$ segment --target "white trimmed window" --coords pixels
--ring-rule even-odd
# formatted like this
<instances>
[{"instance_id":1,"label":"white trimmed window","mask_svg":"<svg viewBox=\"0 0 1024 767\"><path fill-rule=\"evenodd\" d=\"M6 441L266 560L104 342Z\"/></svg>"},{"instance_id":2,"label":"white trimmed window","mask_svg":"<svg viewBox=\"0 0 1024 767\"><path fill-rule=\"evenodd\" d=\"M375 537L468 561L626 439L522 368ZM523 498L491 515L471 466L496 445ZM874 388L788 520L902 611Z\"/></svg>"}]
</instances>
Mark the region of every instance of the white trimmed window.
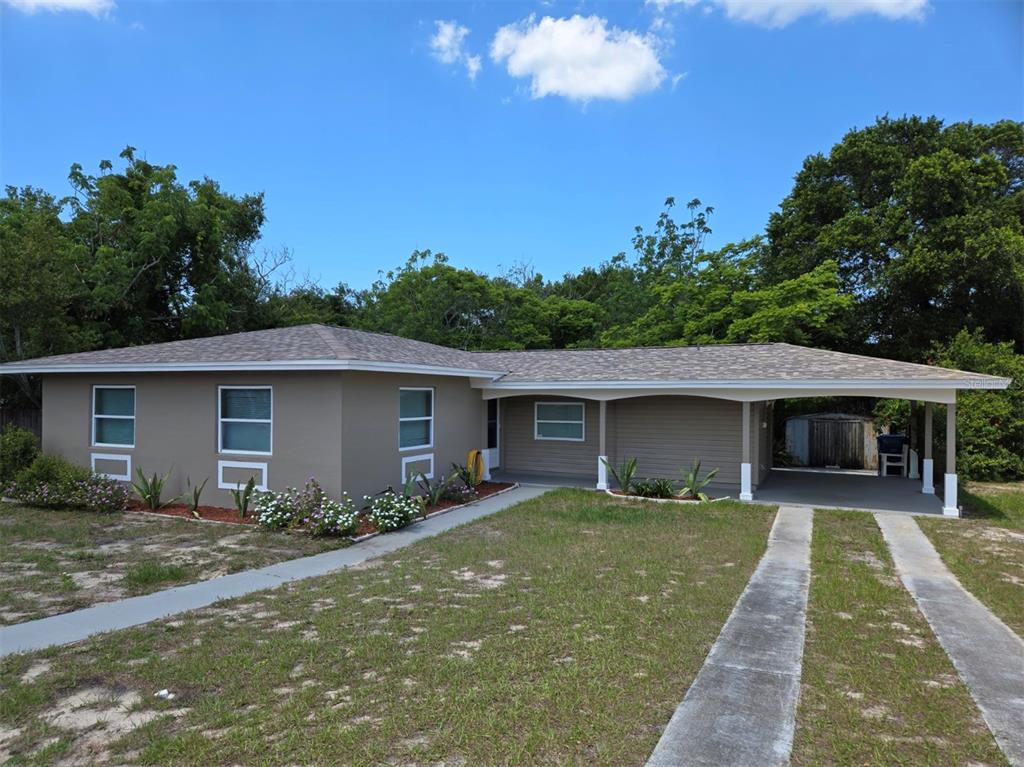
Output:
<instances>
[{"instance_id":1,"label":"white trimmed window","mask_svg":"<svg viewBox=\"0 0 1024 767\"><path fill-rule=\"evenodd\" d=\"M253 387L231 386L220 386L218 390L218 449L219 453L244 454L272 454L272 423L273 405L272 386Z\"/></svg>"},{"instance_id":2,"label":"white trimmed window","mask_svg":"<svg viewBox=\"0 0 1024 767\"><path fill-rule=\"evenodd\" d=\"M92 428L92 446L112 446L133 448L135 444L135 386L93 386Z\"/></svg>"},{"instance_id":3,"label":"white trimmed window","mask_svg":"<svg viewBox=\"0 0 1024 767\"><path fill-rule=\"evenodd\" d=\"M432 447L433 437L434 388L400 388L399 450L418 449Z\"/></svg>"},{"instance_id":4,"label":"white trimmed window","mask_svg":"<svg viewBox=\"0 0 1024 767\"><path fill-rule=\"evenodd\" d=\"M536 402L535 407L535 440L577 441L581 442L585 440L585 406L583 402Z\"/></svg>"}]
</instances>

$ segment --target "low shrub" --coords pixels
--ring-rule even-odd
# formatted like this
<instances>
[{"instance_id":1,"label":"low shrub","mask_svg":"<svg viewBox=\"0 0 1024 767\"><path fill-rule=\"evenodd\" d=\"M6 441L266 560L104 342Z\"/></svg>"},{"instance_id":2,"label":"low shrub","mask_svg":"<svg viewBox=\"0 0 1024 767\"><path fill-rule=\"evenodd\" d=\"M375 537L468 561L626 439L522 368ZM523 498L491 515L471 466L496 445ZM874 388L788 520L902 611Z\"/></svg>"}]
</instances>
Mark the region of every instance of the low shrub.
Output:
<instances>
[{"instance_id":1,"label":"low shrub","mask_svg":"<svg viewBox=\"0 0 1024 767\"><path fill-rule=\"evenodd\" d=\"M311 536L345 536L352 535L356 530L359 520L359 513L354 504L344 492L341 501L336 501L325 498L317 509L313 510L308 519L307 526Z\"/></svg>"},{"instance_id":2,"label":"low shrub","mask_svg":"<svg viewBox=\"0 0 1024 767\"><path fill-rule=\"evenodd\" d=\"M32 464L39 453L39 446L38 441L33 433L23 428L11 426L4 430L0 436L0 483L6 483L14 480L17 474Z\"/></svg>"},{"instance_id":3,"label":"low shrub","mask_svg":"<svg viewBox=\"0 0 1024 767\"><path fill-rule=\"evenodd\" d=\"M256 523L265 529L274 530L286 529L294 526L299 519L293 497L294 490L290 488L284 492L267 491L259 493L255 498L253 506Z\"/></svg>"},{"instance_id":4,"label":"low shrub","mask_svg":"<svg viewBox=\"0 0 1024 767\"><path fill-rule=\"evenodd\" d=\"M39 454L30 465L18 472L15 477L15 483L25 491L43 484L52 486L69 485L77 481L88 479L92 475L89 470L74 464L59 456L47 454Z\"/></svg>"},{"instance_id":5,"label":"low shrub","mask_svg":"<svg viewBox=\"0 0 1024 767\"><path fill-rule=\"evenodd\" d=\"M375 497L365 496L365 501L369 504L368 519L374 523L380 532L387 532L399 529L408 525L412 522L420 511L420 505L415 499L406 497L391 491L387 491Z\"/></svg>"},{"instance_id":6,"label":"low shrub","mask_svg":"<svg viewBox=\"0 0 1024 767\"><path fill-rule=\"evenodd\" d=\"M674 485L670 480L663 478L651 478L633 482L633 494L639 496L649 498L672 498L676 494Z\"/></svg>"},{"instance_id":7,"label":"low shrub","mask_svg":"<svg viewBox=\"0 0 1024 767\"><path fill-rule=\"evenodd\" d=\"M477 492L475 488L467 485L455 483L447 487L442 495L442 500L446 500L458 504L466 503L477 498Z\"/></svg>"},{"instance_id":8,"label":"low shrub","mask_svg":"<svg viewBox=\"0 0 1024 767\"><path fill-rule=\"evenodd\" d=\"M257 523L264 528L273 530L290 529L302 529L314 536L343 536L352 535L358 526L359 514L353 502L343 492L341 501L332 500L313 477L309 479L302 491L290 487L282 492L267 491L257 495L254 502L254 514Z\"/></svg>"},{"instance_id":9,"label":"low shrub","mask_svg":"<svg viewBox=\"0 0 1024 767\"><path fill-rule=\"evenodd\" d=\"M67 479L29 484L12 483L5 489L5 493L19 500L27 505L44 508L57 508L78 509L102 513L109 513L125 510L130 496L129 489L116 481L96 475L88 475L83 478Z\"/></svg>"}]
</instances>

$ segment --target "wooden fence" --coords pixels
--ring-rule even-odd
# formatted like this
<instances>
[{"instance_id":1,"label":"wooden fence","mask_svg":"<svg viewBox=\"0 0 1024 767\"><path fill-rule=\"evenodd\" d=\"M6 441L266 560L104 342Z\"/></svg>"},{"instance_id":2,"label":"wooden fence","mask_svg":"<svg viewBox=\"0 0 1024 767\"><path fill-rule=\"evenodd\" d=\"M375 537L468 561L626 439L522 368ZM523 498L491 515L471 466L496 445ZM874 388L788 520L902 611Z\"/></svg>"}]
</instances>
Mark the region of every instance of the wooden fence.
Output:
<instances>
[{"instance_id":1,"label":"wooden fence","mask_svg":"<svg viewBox=\"0 0 1024 767\"><path fill-rule=\"evenodd\" d=\"M14 426L26 429L35 434L37 438L41 439L42 417L42 413L40 409L28 408L9 408L5 409L0 409L0 432L10 426Z\"/></svg>"}]
</instances>

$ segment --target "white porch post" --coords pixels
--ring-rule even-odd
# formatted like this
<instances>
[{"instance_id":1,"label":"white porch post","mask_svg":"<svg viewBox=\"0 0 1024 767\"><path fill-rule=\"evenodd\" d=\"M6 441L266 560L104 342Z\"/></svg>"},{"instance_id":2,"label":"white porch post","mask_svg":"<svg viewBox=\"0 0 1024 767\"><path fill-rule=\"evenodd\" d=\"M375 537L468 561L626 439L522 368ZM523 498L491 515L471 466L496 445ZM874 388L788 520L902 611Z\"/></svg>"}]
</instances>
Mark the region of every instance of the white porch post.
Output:
<instances>
[{"instance_id":1,"label":"white porch post","mask_svg":"<svg viewBox=\"0 0 1024 767\"><path fill-rule=\"evenodd\" d=\"M742 405L742 452L740 500L748 501L753 500L752 489L751 450L751 409L750 402L744 401Z\"/></svg>"},{"instance_id":2,"label":"white porch post","mask_svg":"<svg viewBox=\"0 0 1024 767\"><path fill-rule=\"evenodd\" d=\"M955 401L947 405L946 440L946 472L944 478L944 493L943 514L950 516L959 516L959 509L957 503L956 445L956 405Z\"/></svg>"},{"instance_id":3,"label":"white porch post","mask_svg":"<svg viewBox=\"0 0 1024 767\"><path fill-rule=\"evenodd\" d=\"M924 455L922 465L922 494L934 494L934 474L933 447L933 405L930 401L925 403L923 444Z\"/></svg>"},{"instance_id":4,"label":"white porch post","mask_svg":"<svg viewBox=\"0 0 1024 767\"><path fill-rule=\"evenodd\" d=\"M602 399L599 404L599 451L597 471L597 483L596 488L599 490L608 490L607 475L607 468L604 462L607 460L606 437L606 420L607 402Z\"/></svg>"}]
</instances>

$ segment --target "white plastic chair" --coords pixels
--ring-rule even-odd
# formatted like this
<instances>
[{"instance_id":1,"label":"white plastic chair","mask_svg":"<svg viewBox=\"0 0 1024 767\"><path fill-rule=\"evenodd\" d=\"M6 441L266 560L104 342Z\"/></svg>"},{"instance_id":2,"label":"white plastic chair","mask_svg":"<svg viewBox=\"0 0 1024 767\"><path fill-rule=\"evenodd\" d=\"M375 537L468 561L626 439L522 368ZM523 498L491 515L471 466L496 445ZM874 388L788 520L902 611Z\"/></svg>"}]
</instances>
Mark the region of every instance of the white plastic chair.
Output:
<instances>
[{"instance_id":1,"label":"white plastic chair","mask_svg":"<svg viewBox=\"0 0 1024 767\"><path fill-rule=\"evenodd\" d=\"M898 467L900 471L899 476L904 477L907 475L909 445L904 445L900 454L882 453L879 454L880 468L880 476L885 477L890 476L889 471L890 467Z\"/></svg>"}]
</instances>

